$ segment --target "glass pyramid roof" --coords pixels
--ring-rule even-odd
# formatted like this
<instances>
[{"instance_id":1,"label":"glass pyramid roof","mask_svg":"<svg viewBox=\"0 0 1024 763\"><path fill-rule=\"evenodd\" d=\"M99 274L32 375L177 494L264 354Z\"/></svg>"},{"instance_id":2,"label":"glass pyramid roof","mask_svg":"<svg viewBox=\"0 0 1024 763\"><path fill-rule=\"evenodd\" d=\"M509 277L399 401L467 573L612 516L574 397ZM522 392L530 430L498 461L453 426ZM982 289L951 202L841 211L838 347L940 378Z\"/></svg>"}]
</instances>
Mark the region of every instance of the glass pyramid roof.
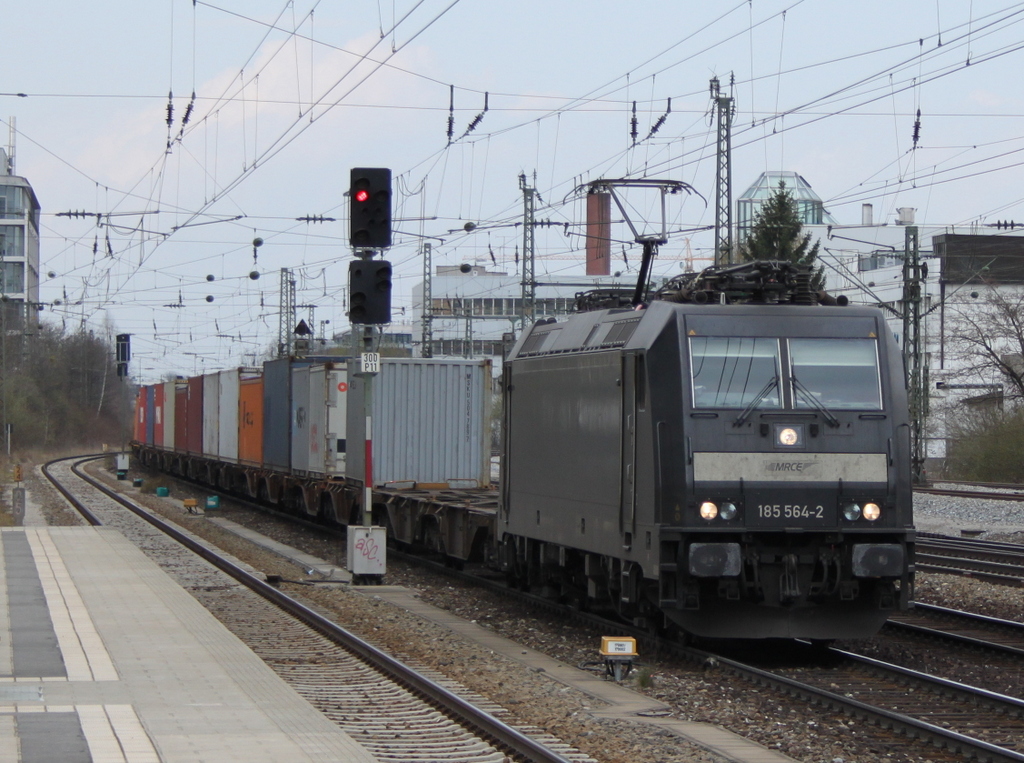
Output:
<instances>
[{"instance_id":1,"label":"glass pyramid roof","mask_svg":"<svg viewBox=\"0 0 1024 763\"><path fill-rule=\"evenodd\" d=\"M796 201L801 209L812 207L820 210L821 220L804 220L805 223L812 222L819 224L835 224L836 220L824 209L822 200L812 188L810 184L798 173L790 171L771 171L762 173L752 185L738 198L738 202L756 203L757 207L778 190L780 183L785 183L785 188Z\"/></svg>"}]
</instances>

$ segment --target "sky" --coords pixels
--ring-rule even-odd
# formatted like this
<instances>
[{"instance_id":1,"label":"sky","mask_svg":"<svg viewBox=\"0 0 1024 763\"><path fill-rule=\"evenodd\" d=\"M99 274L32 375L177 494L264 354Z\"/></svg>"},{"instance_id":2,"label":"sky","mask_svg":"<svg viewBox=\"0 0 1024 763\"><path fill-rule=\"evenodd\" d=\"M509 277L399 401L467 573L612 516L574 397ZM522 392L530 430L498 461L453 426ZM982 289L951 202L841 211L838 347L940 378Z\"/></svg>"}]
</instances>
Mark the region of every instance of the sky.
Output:
<instances>
[{"instance_id":1,"label":"sky","mask_svg":"<svg viewBox=\"0 0 1024 763\"><path fill-rule=\"evenodd\" d=\"M536 252L537 280L584 274L582 188L597 179L681 180L693 190L667 197L664 223L669 235L653 270L656 277L709 263L715 213L716 129L708 86L714 76L735 102L731 159L734 199L766 171L797 171L809 182L841 226L860 223L862 203L873 203L876 221L892 224L900 207L915 208L917 223L984 231L999 219L1024 221L1024 86L1024 4L1000 0L921 0L841 2L818 0L572 2L558 0L488 3L471 0L146 0L98 0L89 4L36 0L5 7L4 67L0 73L0 146L14 145L17 174L29 179L41 203L41 319L67 328L132 334L132 376L143 382L249 364L277 342L282 267L295 276L297 313L328 334L347 330L348 184L352 167L390 167L394 175L394 320L411 318L411 287L422 279L422 244L430 242L434 265L476 264L517 274L523 242L521 175L538 194ZM642 233L662 228L657 191L624 192L625 207ZM612 254L624 274L635 273L641 249L618 217Z\"/></svg>"}]
</instances>

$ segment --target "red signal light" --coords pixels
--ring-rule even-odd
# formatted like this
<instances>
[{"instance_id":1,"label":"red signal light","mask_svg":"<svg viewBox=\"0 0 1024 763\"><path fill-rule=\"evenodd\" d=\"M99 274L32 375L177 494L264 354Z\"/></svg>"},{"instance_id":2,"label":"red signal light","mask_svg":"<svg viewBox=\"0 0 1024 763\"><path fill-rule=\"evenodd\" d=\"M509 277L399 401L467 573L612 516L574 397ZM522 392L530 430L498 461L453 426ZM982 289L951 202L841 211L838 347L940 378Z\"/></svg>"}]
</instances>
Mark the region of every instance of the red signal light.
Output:
<instances>
[{"instance_id":1,"label":"red signal light","mask_svg":"<svg viewBox=\"0 0 1024 763\"><path fill-rule=\"evenodd\" d=\"M368 201L370 197L370 192L366 189L360 189L355 192L354 197L355 201L362 203Z\"/></svg>"}]
</instances>

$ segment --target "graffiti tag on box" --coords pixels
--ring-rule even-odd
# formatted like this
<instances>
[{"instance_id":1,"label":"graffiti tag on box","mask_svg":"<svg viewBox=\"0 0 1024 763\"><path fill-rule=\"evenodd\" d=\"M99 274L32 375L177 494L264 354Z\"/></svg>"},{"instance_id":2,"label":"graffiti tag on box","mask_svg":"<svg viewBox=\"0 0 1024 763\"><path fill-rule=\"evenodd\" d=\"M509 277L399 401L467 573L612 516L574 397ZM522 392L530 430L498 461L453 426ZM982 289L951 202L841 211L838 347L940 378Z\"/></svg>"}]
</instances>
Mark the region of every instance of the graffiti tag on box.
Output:
<instances>
[{"instance_id":1,"label":"graffiti tag on box","mask_svg":"<svg viewBox=\"0 0 1024 763\"><path fill-rule=\"evenodd\" d=\"M379 559L379 554L380 548L377 542L370 538L361 538L355 542L355 551L368 560L375 561Z\"/></svg>"}]
</instances>

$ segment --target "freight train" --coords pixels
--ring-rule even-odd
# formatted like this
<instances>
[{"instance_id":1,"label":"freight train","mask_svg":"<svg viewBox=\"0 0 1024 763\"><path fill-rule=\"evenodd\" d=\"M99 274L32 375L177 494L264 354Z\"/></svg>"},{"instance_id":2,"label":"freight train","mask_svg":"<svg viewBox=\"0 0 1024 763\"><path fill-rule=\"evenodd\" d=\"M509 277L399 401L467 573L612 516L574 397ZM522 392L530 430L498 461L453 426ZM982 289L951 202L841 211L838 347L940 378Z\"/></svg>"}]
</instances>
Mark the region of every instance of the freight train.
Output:
<instances>
[{"instance_id":1,"label":"freight train","mask_svg":"<svg viewBox=\"0 0 1024 763\"><path fill-rule=\"evenodd\" d=\"M483 362L418 359L385 362L374 402L375 419L392 413L391 423L373 432L387 453L374 476L374 518L402 546L425 546L453 562L482 561L499 566L514 585L547 591L580 607L610 609L632 622L709 638L803 638L822 641L872 635L892 612L911 606L914 544L907 393L901 353L879 309L847 306L810 290L808 270L783 263L755 263L706 271L668 283L649 303L601 292L591 308L561 321L538 321L520 336L503 363L502 452L498 494L487 490L489 367ZM135 451L146 464L339 524L359 523L363 468L358 397L348 388L348 415L331 422L331 395L361 379L339 365L284 361L266 364L262 397L246 402L245 385L258 386L256 373L232 372L219 408L239 420L220 420L220 431L238 429L238 452L206 452L192 422L213 420L197 411L187 415L172 438L146 426L159 418L156 387L140 392ZM244 449L246 421L262 410L262 455ZM174 416L206 382L164 384L178 395ZM461 454L451 462L432 462L444 453Z\"/></svg>"}]
</instances>

